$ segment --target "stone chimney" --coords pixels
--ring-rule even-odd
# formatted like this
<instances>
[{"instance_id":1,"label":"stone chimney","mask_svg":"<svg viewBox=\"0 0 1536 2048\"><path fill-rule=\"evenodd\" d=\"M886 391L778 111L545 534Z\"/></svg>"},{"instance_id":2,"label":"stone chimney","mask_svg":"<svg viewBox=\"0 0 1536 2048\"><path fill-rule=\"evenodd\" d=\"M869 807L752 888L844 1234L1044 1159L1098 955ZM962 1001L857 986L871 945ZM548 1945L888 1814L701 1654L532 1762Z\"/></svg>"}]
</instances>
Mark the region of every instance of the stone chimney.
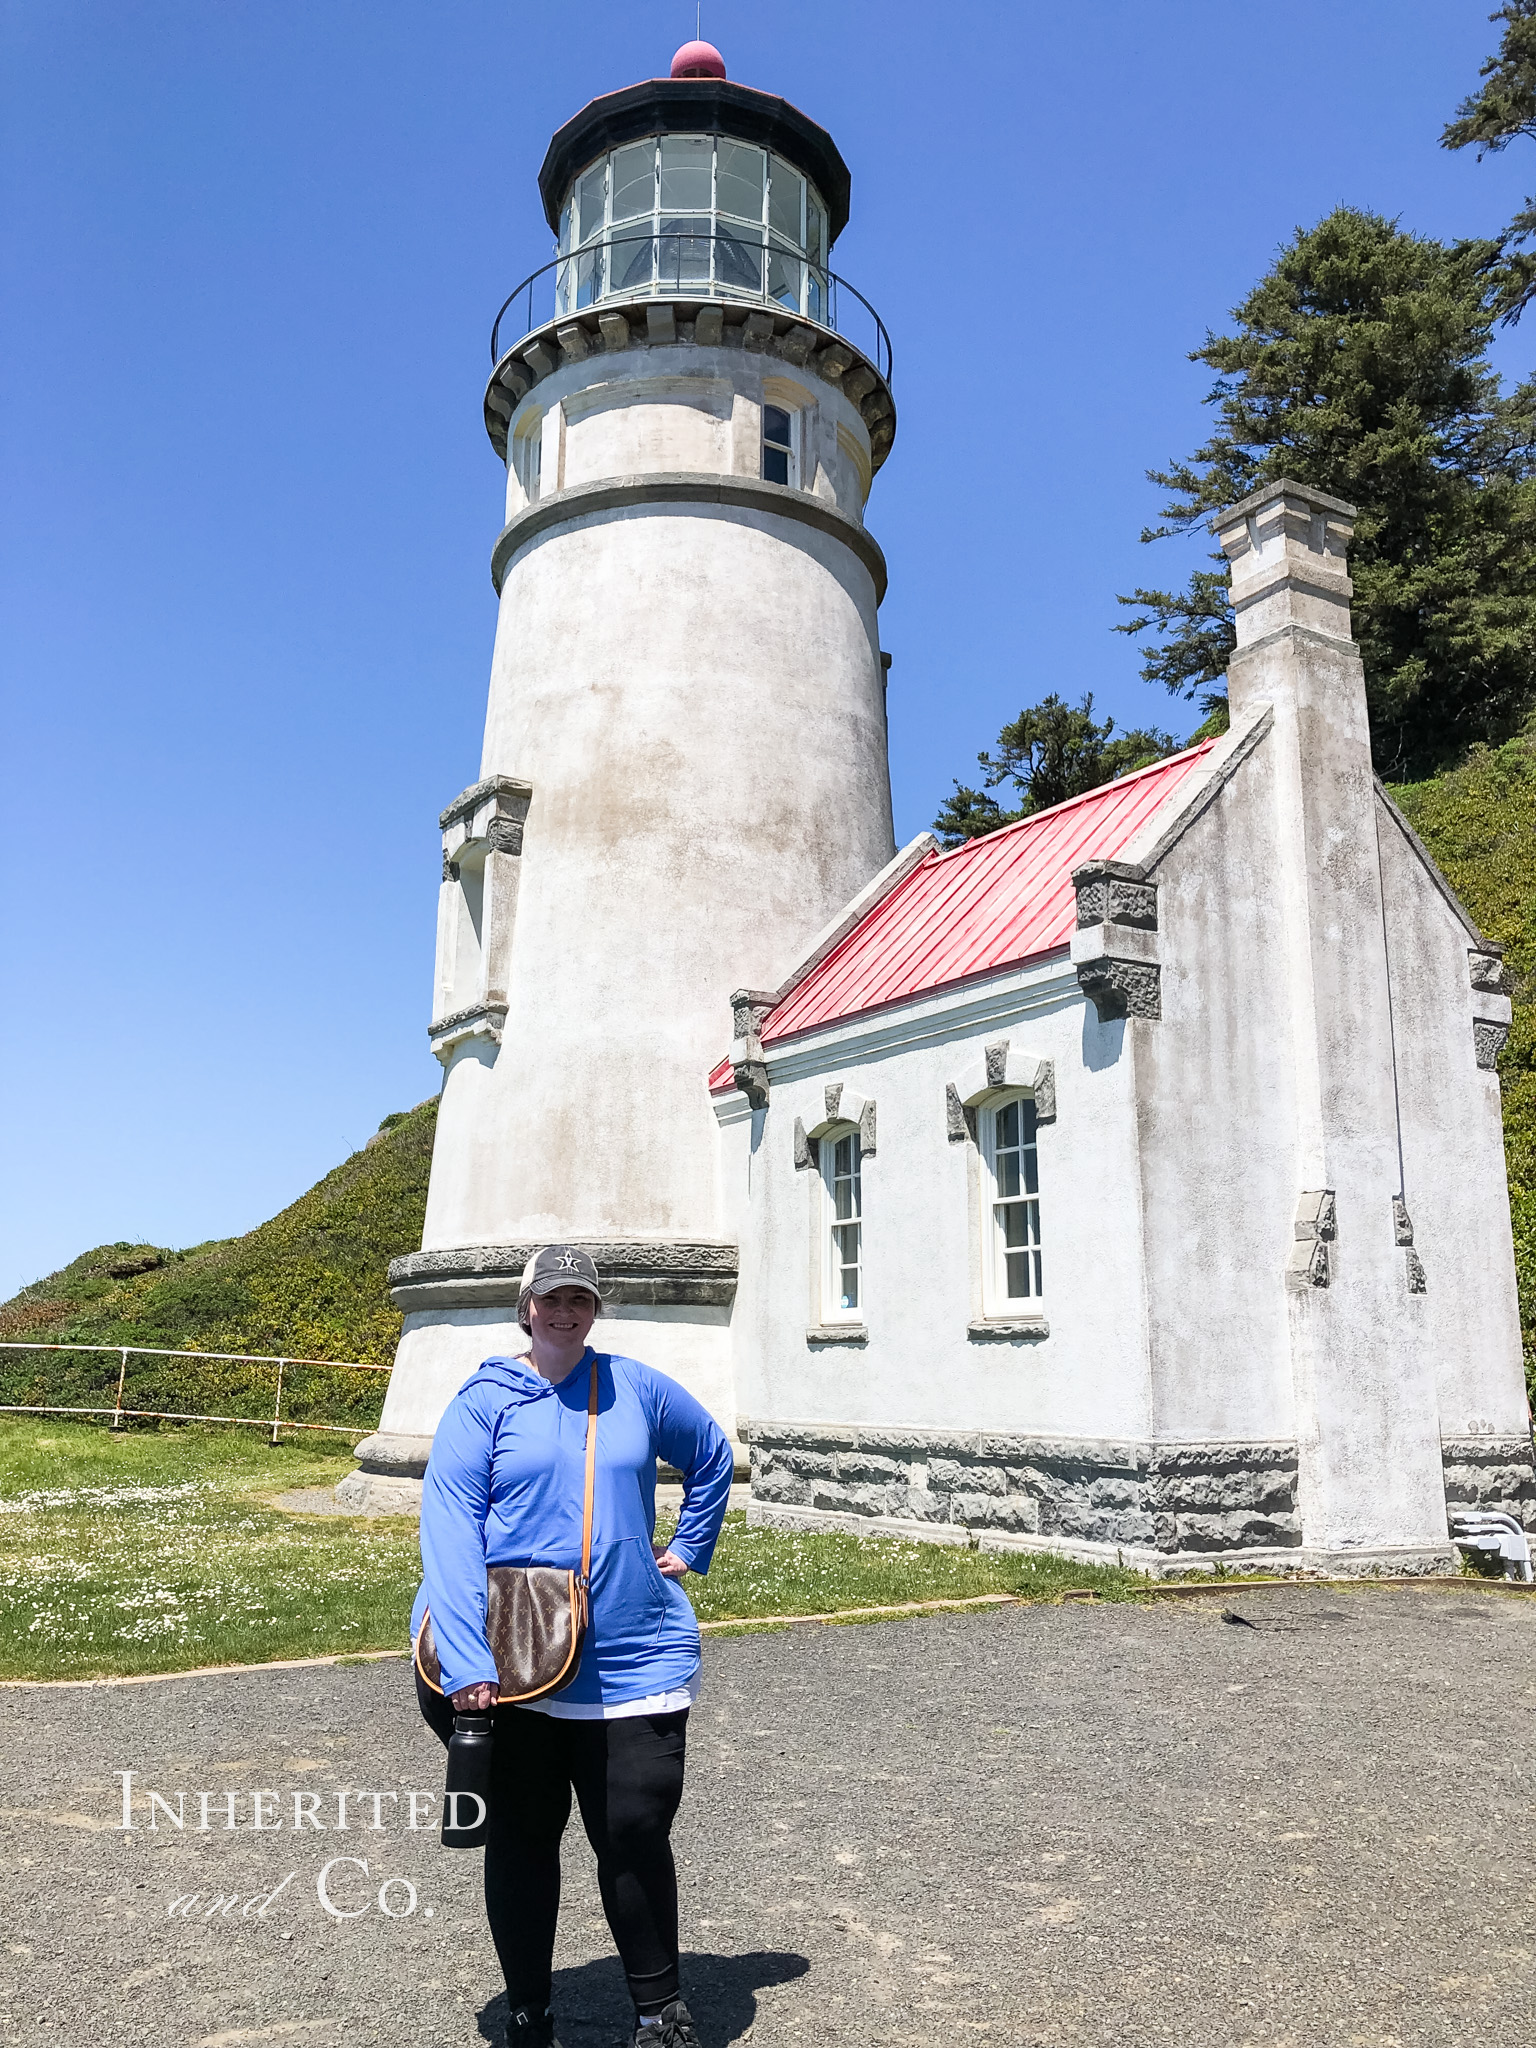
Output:
<instances>
[{"instance_id":1,"label":"stone chimney","mask_svg":"<svg viewBox=\"0 0 1536 2048\"><path fill-rule=\"evenodd\" d=\"M1276 1251L1286 1265L1304 1541L1316 1553L1448 1553L1435 1375L1420 1303L1406 1275L1396 1220L1404 1212L1393 1020L1377 835L1378 813L1362 665L1351 632L1346 554L1354 523L1353 508L1309 487L1282 480L1239 503L1212 523L1231 568L1238 643L1228 673L1234 730L1268 715L1272 726L1256 761L1267 760L1274 821L1275 873L1287 954L1296 1187L1294 1243Z\"/></svg>"},{"instance_id":2,"label":"stone chimney","mask_svg":"<svg viewBox=\"0 0 1536 2048\"><path fill-rule=\"evenodd\" d=\"M1239 652L1286 627L1300 627L1335 639L1352 640L1349 611L1352 589L1345 563L1355 519L1355 509L1342 501L1284 480L1256 493L1220 515L1214 527L1229 562Z\"/></svg>"}]
</instances>

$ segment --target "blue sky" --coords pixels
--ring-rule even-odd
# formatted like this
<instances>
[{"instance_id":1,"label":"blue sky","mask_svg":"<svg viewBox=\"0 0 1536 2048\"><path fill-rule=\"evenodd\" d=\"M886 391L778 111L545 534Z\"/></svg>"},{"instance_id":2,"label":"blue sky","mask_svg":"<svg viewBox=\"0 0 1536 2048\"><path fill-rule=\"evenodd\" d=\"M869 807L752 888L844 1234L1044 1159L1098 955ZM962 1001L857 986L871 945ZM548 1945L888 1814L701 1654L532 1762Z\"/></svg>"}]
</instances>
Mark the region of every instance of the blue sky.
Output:
<instances>
[{"instance_id":1,"label":"blue sky","mask_svg":"<svg viewBox=\"0 0 1536 2048\"><path fill-rule=\"evenodd\" d=\"M5 705L2 1295L103 1239L190 1243L262 1221L439 1080L426 1046L441 806L476 775L495 614L487 567L504 486L479 418L491 315L512 284L549 254L534 179L551 131L590 97L660 72L693 29L693 3L537 9L494 1L6 0L0 7L0 230L3 234L0 592ZM889 559L892 765L899 837L918 831L1004 720L1052 687L1131 721L1190 729L1196 715L1140 684L1134 647L1111 632L1117 590L1182 575L1191 546L1136 544L1158 500L1143 471L1195 445L1208 375L1184 356L1247 290L1294 227L1350 201L1440 236L1495 232L1536 179L1536 151L1449 156L1436 137L1495 41L1483 0L1295 0L1280 14L1201 0L926 6L711 2L702 23L738 79L791 98L833 132L853 170L853 217L833 261L881 310L893 337L900 430L868 515ZM1507 375L1529 369L1536 327L1499 344Z\"/></svg>"}]
</instances>

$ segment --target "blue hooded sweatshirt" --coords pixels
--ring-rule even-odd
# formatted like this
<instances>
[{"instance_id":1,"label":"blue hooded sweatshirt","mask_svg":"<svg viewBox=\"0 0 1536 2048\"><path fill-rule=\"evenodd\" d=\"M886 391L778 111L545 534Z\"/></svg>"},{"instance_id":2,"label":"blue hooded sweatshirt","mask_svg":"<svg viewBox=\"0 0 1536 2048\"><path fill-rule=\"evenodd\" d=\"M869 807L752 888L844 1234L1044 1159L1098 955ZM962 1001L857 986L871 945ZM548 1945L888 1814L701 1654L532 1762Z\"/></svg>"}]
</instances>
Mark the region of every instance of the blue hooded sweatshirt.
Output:
<instances>
[{"instance_id":1,"label":"blue hooded sweatshirt","mask_svg":"<svg viewBox=\"0 0 1536 2048\"><path fill-rule=\"evenodd\" d=\"M498 1356L485 1360L452 1400L435 1434L423 1487L420 1541L424 1576L410 1617L413 1642L430 1605L445 1694L498 1677L485 1637L486 1566L536 1564L580 1570L590 1350L564 1380L554 1386L523 1360ZM734 1464L730 1443L706 1410L675 1381L632 1358L600 1354L589 1628L576 1678L558 1696L572 1703L608 1706L685 1686L700 1663L700 1637L692 1606L679 1583L660 1574L652 1554L657 1456L684 1474L684 1505L670 1548L692 1571L707 1572L728 1504Z\"/></svg>"}]
</instances>

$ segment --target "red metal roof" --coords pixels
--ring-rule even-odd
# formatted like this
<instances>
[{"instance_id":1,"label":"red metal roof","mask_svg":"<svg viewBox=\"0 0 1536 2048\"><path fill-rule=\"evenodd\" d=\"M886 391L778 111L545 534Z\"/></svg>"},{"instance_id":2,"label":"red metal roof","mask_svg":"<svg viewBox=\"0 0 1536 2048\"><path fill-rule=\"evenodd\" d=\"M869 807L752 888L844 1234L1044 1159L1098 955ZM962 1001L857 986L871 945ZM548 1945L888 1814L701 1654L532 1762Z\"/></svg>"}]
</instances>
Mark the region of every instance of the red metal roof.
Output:
<instances>
[{"instance_id":1,"label":"red metal roof","mask_svg":"<svg viewBox=\"0 0 1536 2048\"><path fill-rule=\"evenodd\" d=\"M1002 970L1067 947L1076 922L1071 870L1088 859L1114 859L1214 744L1210 741L946 853L932 853L895 887L770 1014L760 1035L767 1046L843 1018ZM710 1088L732 1085L728 1060L710 1075Z\"/></svg>"}]
</instances>

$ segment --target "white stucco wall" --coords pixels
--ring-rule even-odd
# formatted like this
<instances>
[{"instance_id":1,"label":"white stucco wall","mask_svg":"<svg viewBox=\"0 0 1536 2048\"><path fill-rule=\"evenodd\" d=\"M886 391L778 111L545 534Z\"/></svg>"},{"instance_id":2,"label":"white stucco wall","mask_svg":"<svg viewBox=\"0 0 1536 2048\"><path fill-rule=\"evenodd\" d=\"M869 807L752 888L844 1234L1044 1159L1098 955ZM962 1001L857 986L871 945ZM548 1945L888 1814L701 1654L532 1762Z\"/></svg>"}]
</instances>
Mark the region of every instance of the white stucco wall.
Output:
<instances>
[{"instance_id":1,"label":"white stucco wall","mask_svg":"<svg viewBox=\"0 0 1536 2048\"><path fill-rule=\"evenodd\" d=\"M1517 1436L1528 1427L1497 1073L1476 1066L1469 995L1468 933L1384 802L1377 802L1402 1123L1404 1191L1415 1251L1425 1267L1426 1291L1416 1304L1435 1378L1443 1439Z\"/></svg>"},{"instance_id":2,"label":"white stucco wall","mask_svg":"<svg viewBox=\"0 0 1536 2048\"><path fill-rule=\"evenodd\" d=\"M1423 1294L1413 1291L1395 1234L1394 1198L1401 1193L1400 1086L1384 927L1382 871L1363 671L1351 634L1346 556L1353 515L1340 501L1280 483L1224 513L1215 528L1230 562L1238 644L1227 675L1234 728L1268 717L1276 859L1264 896L1279 907L1289 1034L1287 1077L1295 1101L1291 1132L1297 1200L1327 1190L1336 1223L1316 1285L1294 1270L1285 1278L1299 1465L1298 1502L1308 1546L1318 1558L1401 1557L1416 1569L1449 1556L1435 1361ZM1189 833L1194 858L1209 834L1209 811ZM1233 877L1228 915L1241 924L1240 877Z\"/></svg>"},{"instance_id":3,"label":"white stucco wall","mask_svg":"<svg viewBox=\"0 0 1536 2048\"><path fill-rule=\"evenodd\" d=\"M1277 876L1278 825L1272 748L1266 737L1245 759L1157 869L1162 1017L1127 1025L1137 1044L1137 1112L1147 1286L1153 1434L1163 1440L1294 1440L1296 1420L1283 1268L1293 1235L1298 1183L1289 977Z\"/></svg>"},{"instance_id":4,"label":"white stucco wall","mask_svg":"<svg viewBox=\"0 0 1536 2048\"><path fill-rule=\"evenodd\" d=\"M543 1236L714 1235L714 1129L703 1081L729 1037L729 991L777 982L808 933L832 916L892 854L884 700L873 589L867 572L836 539L772 514L664 506L593 515L539 537L513 564L504 589L481 774L515 773L531 783L501 1048L463 1047L447 1070L424 1238L425 1247Z\"/></svg>"},{"instance_id":5,"label":"white stucco wall","mask_svg":"<svg viewBox=\"0 0 1536 2048\"><path fill-rule=\"evenodd\" d=\"M857 406L826 381L781 359L735 347L705 348L690 344L636 347L564 365L536 384L515 409L508 430L512 439L536 433L543 444L539 497L581 484L655 472L717 472L755 478L761 474L761 407L770 402L793 415L799 487L861 522L870 485L870 435ZM529 501L513 465L508 464L507 518L512 519Z\"/></svg>"},{"instance_id":6,"label":"white stucco wall","mask_svg":"<svg viewBox=\"0 0 1536 2048\"><path fill-rule=\"evenodd\" d=\"M738 1403L747 1417L1078 1437L1143 1439L1150 1422L1143 1324L1131 1062L1123 1025L1101 1025L1059 959L964 990L863 1017L770 1051L770 1107L754 1118L743 1281L736 1317ZM981 1308L975 1146L947 1138L946 1090L1003 1037L1016 1053L1056 1063L1057 1117L1038 1130L1048 1337L1000 1341L967 1332ZM824 1087L835 1081L876 1101L877 1151L863 1163L866 1343L858 1346L807 1342L817 1316L812 1277L820 1254L819 1173L794 1168L793 1133L797 1115L809 1129L824 1121ZM738 1145L734 1170L741 1185L746 1162Z\"/></svg>"}]
</instances>

